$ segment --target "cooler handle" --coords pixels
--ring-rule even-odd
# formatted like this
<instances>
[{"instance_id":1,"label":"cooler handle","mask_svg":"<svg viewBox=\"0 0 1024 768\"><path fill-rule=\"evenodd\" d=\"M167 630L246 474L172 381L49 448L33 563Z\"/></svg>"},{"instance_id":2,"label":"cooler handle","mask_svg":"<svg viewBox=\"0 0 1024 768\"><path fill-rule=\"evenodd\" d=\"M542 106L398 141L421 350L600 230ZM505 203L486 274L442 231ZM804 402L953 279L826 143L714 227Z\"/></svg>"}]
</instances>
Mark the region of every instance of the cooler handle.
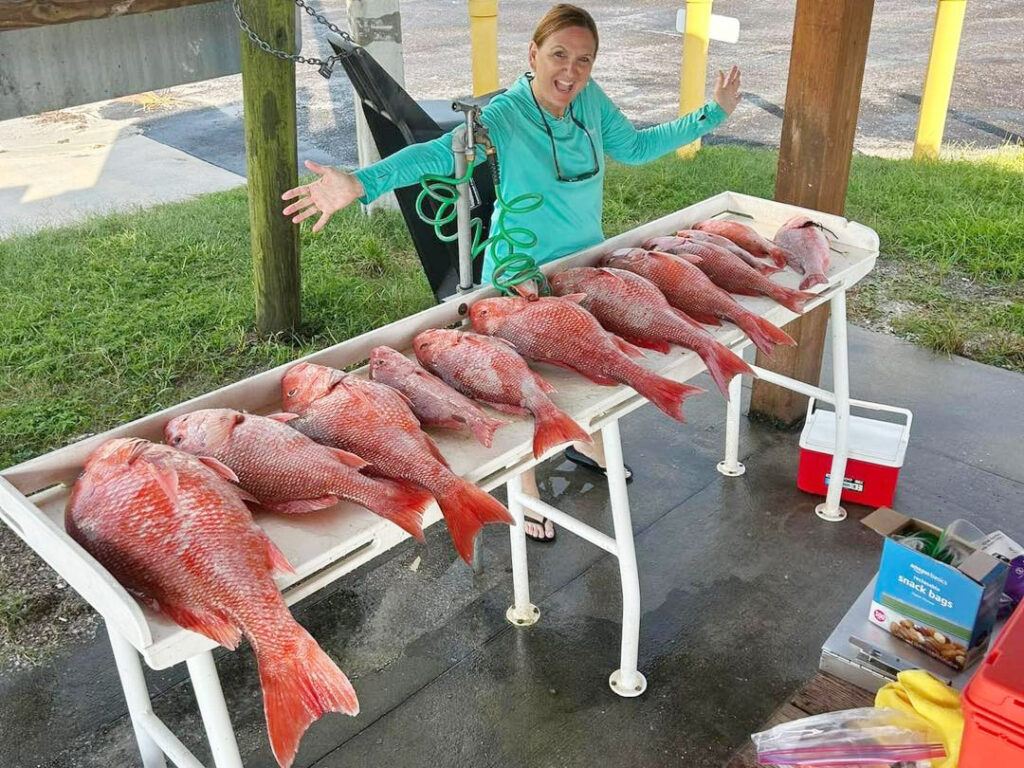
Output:
<instances>
[{"instance_id":1,"label":"cooler handle","mask_svg":"<svg viewBox=\"0 0 1024 768\"><path fill-rule=\"evenodd\" d=\"M909 437L912 421L912 413L909 409L878 403L851 399L848 401L851 409L855 407L904 415L906 417L905 428L901 437L900 446L901 451L905 449L909 441ZM817 398L813 397L809 397L807 416L809 420L815 409Z\"/></svg>"}]
</instances>

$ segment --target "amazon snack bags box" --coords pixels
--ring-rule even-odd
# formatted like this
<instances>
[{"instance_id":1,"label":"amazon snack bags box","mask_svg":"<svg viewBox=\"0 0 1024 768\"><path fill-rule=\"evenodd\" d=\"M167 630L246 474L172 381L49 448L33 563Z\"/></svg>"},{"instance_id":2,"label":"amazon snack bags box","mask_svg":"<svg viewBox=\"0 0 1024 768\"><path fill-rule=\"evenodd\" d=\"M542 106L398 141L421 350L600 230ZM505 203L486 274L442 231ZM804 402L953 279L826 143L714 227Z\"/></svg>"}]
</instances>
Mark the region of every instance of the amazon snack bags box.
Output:
<instances>
[{"instance_id":1,"label":"amazon snack bags box","mask_svg":"<svg viewBox=\"0 0 1024 768\"><path fill-rule=\"evenodd\" d=\"M869 620L898 638L929 654L956 670L963 670L984 655L996 619L1000 598L1008 573L1007 562L961 543L956 547L964 555L956 566L945 563L900 542L900 538L918 532L938 537L943 530L921 520L909 518L884 506L863 519L864 524L884 537L883 548Z\"/></svg>"}]
</instances>

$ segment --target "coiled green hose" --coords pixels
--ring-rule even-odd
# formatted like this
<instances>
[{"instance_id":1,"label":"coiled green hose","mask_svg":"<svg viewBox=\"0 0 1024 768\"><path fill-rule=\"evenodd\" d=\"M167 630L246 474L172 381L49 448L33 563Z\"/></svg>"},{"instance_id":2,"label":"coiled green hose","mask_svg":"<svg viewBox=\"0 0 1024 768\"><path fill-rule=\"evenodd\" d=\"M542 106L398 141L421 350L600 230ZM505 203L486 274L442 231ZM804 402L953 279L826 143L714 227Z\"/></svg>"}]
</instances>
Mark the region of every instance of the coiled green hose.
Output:
<instances>
[{"instance_id":1,"label":"coiled green hose","mask_svg":"<svg viewBox=\"0 0 1024 768\"><path fill-rule=\"evenodd\" d=\"M522 214L534 211L543 204L543 197L536 193L525 193L507 201L502 196L497 183L495 189L497 214L493 220L491 235L481 243L482 223L478 217L471 220L472 238L471 254L474 260L490 246L495 262L491 282L498 291L508 295L515 293L515 286L534 279L540 289L546 285L545 277L530 254L515 249L531 249L539 242L536 233L525 227L504 228L504 218L507 213ZM433 227L436 236L443 242L457 241L457 231L446 236L441 228L457 218L458 185L468 182L474 172L471 166L463 177L457 179L435 174L427 174L421 180L422 189L416 200L417 213L423 221ZM431 216L423 208L426 198L433 199L439 206L437 216Z\"/></svg>"}]
</instances>

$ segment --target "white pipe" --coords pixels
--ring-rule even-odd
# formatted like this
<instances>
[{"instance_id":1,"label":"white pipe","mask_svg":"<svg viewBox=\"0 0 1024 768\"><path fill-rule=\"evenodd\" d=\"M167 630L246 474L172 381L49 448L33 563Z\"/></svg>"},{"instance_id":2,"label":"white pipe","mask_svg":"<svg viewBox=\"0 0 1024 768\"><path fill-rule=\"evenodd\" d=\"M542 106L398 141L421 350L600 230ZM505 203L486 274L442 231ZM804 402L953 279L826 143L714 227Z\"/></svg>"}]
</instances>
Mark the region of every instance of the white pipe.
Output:
<instances>
[{"instance_id":1,"label":"white pipe","mask_svg":"<svg viewBox=\"0 0 1024 768\"><path fill-rule=\"evenodd\" d=\"M455 186L458 197L456 205L459 260L459 292L465 292L473 289L471 214L469 181ZM466 124L462 130L456 132L453 138L452 150L454 155L454 170L456 178L460 178L467 173L469 151L473 149L473 140L472 127L473 119L471 111L466 113Z\"/></svg>"},{"instance_id":2,"label":"white pipe","mask_svg":"<svg viewBox=\"0 0 1024 768\"><path fill-rule=\"evenodd\" d=\"M831 298L831 334L833 361L833 380L836 430L834 451L830 474L830 479L825 503L817 506L815 512L823 519L837 522L846 518L846 512L840 505L849 448L848 444L849 412L850 407L848 369L846 312L845 291L839 291Z\"/></svg>"},{"instance_id":3,"label":"white pipe","mask_svg":"<svg viewBox=\"0 0 1024 768\"><path fill-rule=\"evenodd\" d=\"M139 655L132 645L107 623L106 626L120 680L141 756L144 768L167 768L163 753L146 728L146 716L152 714L152 707Z\"/></svg>"},{"instance_id":4,"label":"white pipe","mask_svg":"<svg viewBox=\"0 0 1024 768\"><path fill-rule=\"evenodd\" d=\"M520 500L523 497L521 475L517 474L508 479L506 485L509 510L515 522L510 528L510 539L513 576L514 603L506 612L506 618L512 623L518 626L533 624L539 617L539 611L530 601L526 544L524 508Z\"/></svg>"},{"instance_id":5,"label":"white pipe","mask_svg":"<svg viewBox=\"0 0 1024 768\"><path fill-rule=\"evenodd\" d=\"M740 404L742 397L742 378L739 374L730 380L728 393L725 455L724 460L717 465L717 469L721 474L732 477L739 476L745 473L745 466L738 461Z\"/></svg>"},{"instance_id":6,"label":"white pipe","mask_svg":"<svg viewBox=\"0 0 1024 768\"><path fill-rule=\"evenodd\" d=\"M610 684L615 692L624 696L638 696L646 689L646 679L637 669L640 619L640 595L638 574L618 422L614 421L602 427L601 434L605 450L606 470L612 512L622 591L623 607L622 638L619 669L611 675Z\"/></svg>"},{"instance_id":7,"label":"white pipe","mask_svg":"<svg viewBox=\"0 0 1024 768\"><path fill-rule=\"evenodd\" d=\"M202 764L182 743L158 716L151 712L147 712L142 719L148 733L164 752L178 768L205 768Z\"/></svg>"},{"instance_id":8,"label":"white pipe","mask_svg":"<svg viewBox=\"0 0 1024 768\"><path fill-rule=\"evenodd\" d=\"M520 492L517 496L517 500L522 506L546 517L566 530L573 533L603 549L613 555L619 556L615 539L567 514L541 500Z\"/></svg>"},{"instance_id":9,"label":"white pipe","mask_svg":"<svg viewBox=\"0 0 1024 768\"><path fill-rule=\"evenodd\" d=\"M191 678L195 694L210 745L216 768L244 768L241 759L236 740L211 652L208 651L189 658L186 662Z\"/></svg>"},{"instance_id":10,"label":"white pipe","mask_svg":"<svg viewBox=\"0 0 1024 768\"><path fill-rule=\"evenodd\" d=\"M833 393L816 386L800 381L754 365L750 366L757 378L765 381L831 404L835 404L835 398Z\"/></svg>"}]
</instances>

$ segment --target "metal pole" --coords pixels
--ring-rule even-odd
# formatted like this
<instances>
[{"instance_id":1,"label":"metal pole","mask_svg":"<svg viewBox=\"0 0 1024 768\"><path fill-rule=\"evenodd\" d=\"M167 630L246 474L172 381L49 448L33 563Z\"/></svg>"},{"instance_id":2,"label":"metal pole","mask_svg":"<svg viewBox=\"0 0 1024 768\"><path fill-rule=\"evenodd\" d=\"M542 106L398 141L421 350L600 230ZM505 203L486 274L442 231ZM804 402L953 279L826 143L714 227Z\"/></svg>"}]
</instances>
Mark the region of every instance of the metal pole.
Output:
<instances>
[{"instance_id":1,"label":"metal pole","mask_svg":"<svg viewBox=\"0 0 1024 768\"><path fill-rule=\"evenodd\" d=\"M836 428L834 454L830 472L830 478L825 503L816 506L815 511L818 516L827 521L837 522L846 518L847 513L839 504L844 482L848 453L849 403L849 392L845 290L836 293L831 300L831 333L833 360L833 389L835 400L835 412Z\"/></svg>"},{"instance_id":2,"label":"metal pole","mask_svg":"<svg viewBox=\"0 0 1024 768\"><path fill-rule=\"evenodd\" d=\"M467 292L473 289L471 210L469 188L469 181L457 185L457 227L459 258L459 292ZM474 134L474 111L466 111L466 124L463 130L455 133L452 145L454 160L455 178L462 178L467 172L470 163L476 154L472 138Z\"/></svg>"},{"instance_id":3,"label":"metal pole","mask_svg":"<svg viewBox=\"0 0 1024 768\"><path fill-rule=\"evenodd\" d=\"M508 508L516 523L510 528L511 555L513 570L514 604L506 611L506 617L509 622L517 626L527 626L536 623L540 615L539 609L530 602L524 514L524 509L519 499L522 492L521 475L515 475L506 482Z\"/></svg>"},{"instance_id":4,"label":"metal pole","mask_svg":"<svg viewBox=\"0 0 1024 768\"><path fill-rule=\"evenodd\" d=\"M470 29L473 73L473 96L480 96L498 90L499 86L497 44L497 30L498 0L469 0Z\"/></svg>"},{"instance_id":5,"label":"metal pole","mask_svg":"<svg viewBox=\"0 0 1024 768\"><path fill-rule=\"evenodd\" d=\"M729 386L729 397L727 405L725 459L717 465L718 472L726 476L735 477L745 474L745 466L738 461L739 427L740 405L742 394L742 378L739 374L731 379Z\"/></svg>"},{"instance_id":6,"label":"metal pole","mask_svg":"<svg viewBox=\"0 0 1024 768\"><path fill-rule=\"evenodd\" d=\"M680 116L687 114L701 107L704 102L712 0L686 0L685 15L685 23L680 80L680 93L679 112ZM700 148L701 142L697 140L677 149L676 153L679 158L692 158Z\"/></svg>"},{"instance_id":7,"label":"metal pole","mask_svg":"<svg viewBox=\"0 0 1024 768\"><path fill-rule=\"evenodd\" d=\"M133 646L108 624L106 626L117 669L132 723L144 768L166 768L166 762L162 750L150 736L144 725L146 715L152 714L152 706L139 655Z\"/></svg>"},{"instance_id":8,"label":"metal pole","mask_svg":"<svg viewBox=\"0 0 1024 768\"><path fill-rule=\"evenodd\" d=\"M966 0L938 0L933 38L921 101L913 154L914 160L937 159L940 150L966 7Z\"/></svg>"},{"instance_id":9,"label":"metal pole","mask_svg":"<svg viewBox=\"0 0 1024 768\"><path fill-rule=\"evenodd\" d=\"M195 694L210 745L216 768L244 768L239 752L236 740L211 652L208 651L188 659L186 663L190 674Z\"/></svg>"},{"instance_id":10,"label":"metal pole","mask_svg":"<svg viewBox=\"0 0 1024 768\"><path fill-rule=\"evenodd\" d=\"M640 590L629 505L618 423L615 419L602 428L602 438L605 450L606 470L620 572L623 606L622 638L620 656L620 667L609 677L609 684L613 691L622 697L637 697L646 690L647 682L643 674L637 670L640 617Z\"/></svg>"}]
</instances>

